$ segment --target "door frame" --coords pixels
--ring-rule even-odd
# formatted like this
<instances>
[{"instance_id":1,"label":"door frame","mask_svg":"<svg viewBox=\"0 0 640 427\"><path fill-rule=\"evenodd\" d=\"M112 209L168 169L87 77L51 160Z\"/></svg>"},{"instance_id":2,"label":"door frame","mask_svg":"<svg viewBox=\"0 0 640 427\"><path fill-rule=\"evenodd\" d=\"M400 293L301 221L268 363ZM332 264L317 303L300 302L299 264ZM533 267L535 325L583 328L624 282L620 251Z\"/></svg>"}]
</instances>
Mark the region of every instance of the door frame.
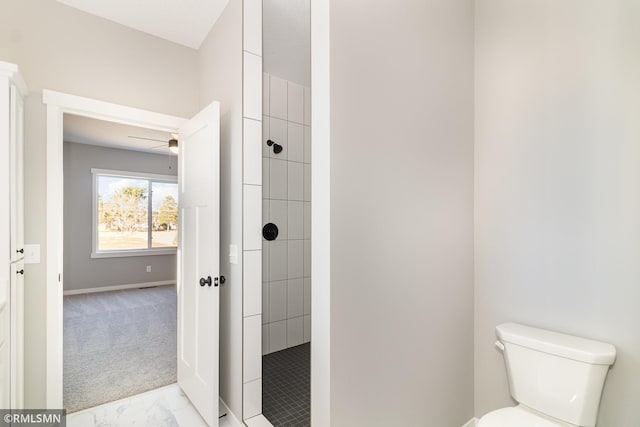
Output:
<instances>
[{"instance_id":1,"label":"door frame","mask_svg":"<svg viewBox=\"0 0 640 427\"><path fill-rule=\"evenodd\" d=\"M46 124L46 214L46 378L45 400L47 409L63 408L63 284L64 278L63 267L63 117L65 113L123 124L173 133L177 133L187 119L113 103L68 94L45 89L42 98L47 109Z\"/></svg>"}]
</instances>

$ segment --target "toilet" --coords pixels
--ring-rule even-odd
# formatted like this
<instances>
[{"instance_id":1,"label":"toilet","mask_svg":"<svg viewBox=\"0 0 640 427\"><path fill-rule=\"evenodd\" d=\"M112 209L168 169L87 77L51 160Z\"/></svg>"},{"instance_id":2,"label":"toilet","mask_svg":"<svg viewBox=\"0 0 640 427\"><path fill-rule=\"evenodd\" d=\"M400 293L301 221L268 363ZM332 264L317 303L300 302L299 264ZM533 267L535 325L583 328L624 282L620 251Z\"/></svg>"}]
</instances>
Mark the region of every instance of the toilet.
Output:
<instances>
[{"instance_id":1,"label":"toilet","mask_svg":"<svg viewBox=\"0 0 640 427\"><path fill-rule=\"evenodd\" d=\"M479 420L477 427L596 427L600 399L608 370L614 362L616 354L615 347L609 344L513 323L506 323L495 327L498 340L495 344L503 352L511 395L519 404L514 407L509 407L496 410L485 415Z\"/></svg>"}]
</instances>

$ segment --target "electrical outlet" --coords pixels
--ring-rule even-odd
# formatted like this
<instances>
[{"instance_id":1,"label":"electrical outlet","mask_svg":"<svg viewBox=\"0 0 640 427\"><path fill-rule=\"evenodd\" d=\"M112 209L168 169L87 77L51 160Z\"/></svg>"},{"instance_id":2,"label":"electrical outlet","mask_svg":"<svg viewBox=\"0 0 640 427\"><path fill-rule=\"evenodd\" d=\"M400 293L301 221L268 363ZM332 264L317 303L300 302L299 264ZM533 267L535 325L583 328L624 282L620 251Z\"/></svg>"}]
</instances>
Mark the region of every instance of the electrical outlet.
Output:
<instances>
[{"instance_id":1,"label":"electrical outlet","mask_svg":"<svg viewBox=\"0 0 640 427\"><path fill-rule=\"evenodd\" d=\"M148 265L146 267L146 272L149 273L151 272L151 267L152 266Z\"/></svg>"}]
</instances>

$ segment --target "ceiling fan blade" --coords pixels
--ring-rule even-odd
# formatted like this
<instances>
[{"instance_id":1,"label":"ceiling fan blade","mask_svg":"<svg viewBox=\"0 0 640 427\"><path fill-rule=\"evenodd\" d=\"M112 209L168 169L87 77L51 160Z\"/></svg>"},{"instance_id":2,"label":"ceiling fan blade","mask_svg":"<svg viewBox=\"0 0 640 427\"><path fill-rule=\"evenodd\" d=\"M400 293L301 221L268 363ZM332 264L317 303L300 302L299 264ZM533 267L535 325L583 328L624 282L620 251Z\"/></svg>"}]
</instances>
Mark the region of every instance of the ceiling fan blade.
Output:
<instances>
[{"instance_id":1,"label":"ceiling fan blade","mask_svg":"<svg viewBox=\"0 0 640 427\"><path fill-rule=\"evenodd\" d=\"M147 140L161 142L166 142L164 143L168 142L162 139L150 138L137 136L133 136L129 135L128 137L130 138L137 139Z\"/></svg>"}]
</instances>

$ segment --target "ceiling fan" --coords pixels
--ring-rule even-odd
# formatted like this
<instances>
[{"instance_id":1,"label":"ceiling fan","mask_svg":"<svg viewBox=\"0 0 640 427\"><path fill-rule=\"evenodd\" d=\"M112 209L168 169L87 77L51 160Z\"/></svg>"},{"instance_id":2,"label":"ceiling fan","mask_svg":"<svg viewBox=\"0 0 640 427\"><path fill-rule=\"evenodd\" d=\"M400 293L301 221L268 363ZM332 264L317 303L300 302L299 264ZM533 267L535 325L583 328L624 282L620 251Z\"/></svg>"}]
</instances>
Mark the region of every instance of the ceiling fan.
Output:
<instances>
[{"instance_id":1,"label":"ceiling fan","mask_svg":"<svg viewBox=\"0 0 640 427\"><path fill-rule=\"evenodd\" d=\"M145 140L162 142L163 144L151 147L151 149L155 149L159 148L166 147L174 154L178 154L178 139L179 135L175 133L171 133L171 139L168 140L144 137L138 136L128 135L128 138Z\"/></svg>"}]
</instances>

